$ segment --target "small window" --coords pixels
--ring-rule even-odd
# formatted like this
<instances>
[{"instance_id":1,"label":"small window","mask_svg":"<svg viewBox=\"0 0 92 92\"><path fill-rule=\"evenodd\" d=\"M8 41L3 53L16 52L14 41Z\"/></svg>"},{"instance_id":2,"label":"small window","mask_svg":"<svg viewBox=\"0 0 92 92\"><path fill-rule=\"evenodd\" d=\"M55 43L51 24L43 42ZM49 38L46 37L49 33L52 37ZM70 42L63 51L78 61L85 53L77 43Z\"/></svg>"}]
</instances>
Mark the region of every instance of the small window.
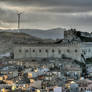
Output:
<instances>
[{"instance_id":1,"label":"small window","mask_svg":"<svg viewBox=\"0 0 92 92\"><path fill-rule=\"evenodd\" d=\"M70 52L69 48L67 51L68 52Z\"/></svg>"},{"instance_id":2,"label":"small window","mask_svg":"<svg viewBox=\"0 0 92 92\"><path fill-rule=\"evenodd\" d=\"M35 50L32 51L35 52Z\"/></svg>"},{"instance_id":3,"label":"small window","mask_svg":"<svg viewBox=\"0 0 92 92\"><path fill-rule=\"evenodd\" d=\"M38 51L41 52L41 49Z\"/></svg>"},{"instance_id":4,"label":"small window","mask_svg":"<svg viewBox=\"0 0 92 92\"><path fill-rule=\"evenodd\" d=\"M53 48L52 52L54 53L55 52Z\"/></svg>"},{"instance_id":5,"label":"small window","mask_svg":"<svg viewBox=\"0 0 92 92\"><path fill-rule=\"evenodd\" d=\"M76 48L75 52L77 53L78 52Z\"/></svg>"},{"instance_id":6,"label":"small window","mask_svg":"<svg viewBox=\"0 0 92 92\"><path fill-rule=\"evenodd\" d=\"M48 52L47 48L46 50L45 50L47 54Z\"/></svg>"},{"instance_id":7,"label":"small window","mask_svg":"<svg viewBox=\"0 0 92 92\"><path fill-rule=\"evenodd\" d=\"M61 54L61 50L59 50L58 53Z\"/></svg>"},{"instance_id":8,"label":"small window","mask_svg":"<svg viewBox=\"0 0 92 92\"><path fill-rule=\"evenodd\" d=\"M22 52L20 48L19 51L20 52Z\"/></svg>"},{"instance_id":9,"label":"small window","mask_svg":"<svg viewBox=\"0 0 92 92\"><path fill-rule=\"evenodd\" d=\"M86 54L85 50L84 52L84 56Z\"/></svg>"},{"instance_id":10,"label":"small window","mask_svg":"<svg viewBox=\"0 0 92 92\"><path fill-rule=\"evenodd\" d=\"M81 91L83 91L83 88L81 88Z\"/></svg>"}]
</instances>

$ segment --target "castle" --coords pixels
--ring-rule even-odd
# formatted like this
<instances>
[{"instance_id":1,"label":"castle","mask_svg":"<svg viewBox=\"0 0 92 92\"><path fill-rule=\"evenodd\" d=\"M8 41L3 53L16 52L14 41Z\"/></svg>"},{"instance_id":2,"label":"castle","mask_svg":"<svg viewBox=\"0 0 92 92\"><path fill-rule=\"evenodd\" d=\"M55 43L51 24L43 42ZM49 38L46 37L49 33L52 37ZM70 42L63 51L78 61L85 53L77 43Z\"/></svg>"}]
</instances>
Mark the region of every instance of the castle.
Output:
<instances>
[{"instance_id":1,"label":"castle","mask_svg":"<svg viewBox=\"0 0 92 92\"><path fill-rule=\"evenodd\" d=\"M26 45L20 45L15 47L14 50L14 57L15 59L28 58L61 58L65 57L73 59L73 60L82 61L83 58L81 57L84 56L85 58L89 58L92 57L92 43L90 42L72 42L70 43L61 43L57 44L51 43L52 44L48 43L43 44L41 43L37 44L36 42L36 44Z\"/></svg>"}]
</instances>

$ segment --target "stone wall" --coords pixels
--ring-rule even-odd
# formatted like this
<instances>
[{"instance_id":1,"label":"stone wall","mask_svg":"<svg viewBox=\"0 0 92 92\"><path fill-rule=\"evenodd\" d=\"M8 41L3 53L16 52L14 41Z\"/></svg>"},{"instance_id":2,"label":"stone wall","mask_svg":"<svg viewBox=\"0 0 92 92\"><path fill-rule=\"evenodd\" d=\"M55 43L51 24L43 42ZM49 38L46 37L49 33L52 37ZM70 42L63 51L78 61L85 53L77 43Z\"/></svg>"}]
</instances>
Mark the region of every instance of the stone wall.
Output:
<instances>
[{"instance_id":1,"label":"stone wall","mask_svg":"<svg viewBox=\"0 0 92 92\"><path fill-rule=\"evenodd\" d=\"M77 44L73 44L69 45L68 44L64 45L58 45L60 46L56 45L46 45L48 46L44 45L39 45L41 46L37 45L25 46L19 46L15 48L14 49L14 57L15 59L24 58L30 58L28 57L37 58L62 58L62 56L69 57L67 58L72 58L72 59L80 61L81 59L81 50L79 46L81 46L79 44L75 45Z\"/></svg>"}]
</instances>

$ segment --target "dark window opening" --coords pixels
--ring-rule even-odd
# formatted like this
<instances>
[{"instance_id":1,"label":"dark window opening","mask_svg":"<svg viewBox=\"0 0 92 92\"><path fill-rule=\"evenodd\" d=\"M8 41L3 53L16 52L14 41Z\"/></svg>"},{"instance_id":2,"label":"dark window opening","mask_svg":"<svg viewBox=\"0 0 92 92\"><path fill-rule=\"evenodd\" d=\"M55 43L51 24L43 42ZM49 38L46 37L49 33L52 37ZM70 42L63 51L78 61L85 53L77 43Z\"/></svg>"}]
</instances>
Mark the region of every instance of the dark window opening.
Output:
<instances>
[{"instance_id":1,"label":"dark window opening","mask_svg":"<svg viewBox=\"0 0 92 92\"><path fill-rule=\"evenodd\" d=\"M45 50L47 54L48 52L47 48L46 50Z\"/></svg>"},{"instance_id":2,"label":"dark window opening","mask_svg":"<svg viewBox=\"0 0 92 92\"><path fill-rule=\"evenodd\" d=\"M22 52L20 48L19 51L20 52Z\"/></svg>"},{"instance_id":3,"label":"dark window opening","mask_svg":"<svg viewBox=\"0 0 92 92\"><path fill-rule=\"evenodd\" d=\"M67 51L68 52L70 52L69 48Z\"/></svg>"},{"instance_id":4,"label":"dark window opening","mask_svg":"<svg viewBox=\"0 0 92 92\"><path fill-rule=\"evenodd\" d=\"M35 52L35 50L32 51Z\"/></svg>"},{"instance_id":5,"label":"dark window opening","mask_svg":"<svg viewBox=\"0 0 92 92\"><path fill-rule=\"evenodd\" d=\"M54 53L55 52L53 48L52 52Z\"/></svg>"},{"instance_id":6,"label":"dark window opening","mask_svg":"<svg viewBox=\"0 0 92 92\"><path fill-rule=\"evenodd\" d=\"M58 54L61 54L61 50L57 51L60 53Z\"/></svg>"},{"instance_id":7,"label":"dark window opening","mask_svg":"<svg viewBox=\"0 0 92 92\"><path fill-rule=\"evenodd\" d=\"M76 48L75 52L78 52Z\"/></svg>"},{"instance_id":8,"label":"dark window opening","mask_svg":"<svg viewBox=\"0 0 92 92\"><path fill-rule=\"evenodd\" d=\"M38 51L41 52L41 49Z\"/></svg>"}]
</instances>

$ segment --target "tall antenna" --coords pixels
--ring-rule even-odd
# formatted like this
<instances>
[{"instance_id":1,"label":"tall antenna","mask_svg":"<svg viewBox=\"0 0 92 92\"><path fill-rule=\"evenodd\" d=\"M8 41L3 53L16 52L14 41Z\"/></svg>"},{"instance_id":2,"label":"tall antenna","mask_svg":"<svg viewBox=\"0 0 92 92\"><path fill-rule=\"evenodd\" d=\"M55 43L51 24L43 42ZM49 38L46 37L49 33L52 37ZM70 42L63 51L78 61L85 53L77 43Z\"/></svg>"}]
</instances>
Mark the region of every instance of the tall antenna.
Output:
<instances>
[{"instance_id":1,"label":"tall antenna","mask_svg":"<svg viewBox=\"0 0 92 92\"><path fill-rule=\"evenodd\" d=\"M23 13L17 13L18 19L18 32L20 32L20 22L21 14Z\"/></svg>"}]
</instances>

